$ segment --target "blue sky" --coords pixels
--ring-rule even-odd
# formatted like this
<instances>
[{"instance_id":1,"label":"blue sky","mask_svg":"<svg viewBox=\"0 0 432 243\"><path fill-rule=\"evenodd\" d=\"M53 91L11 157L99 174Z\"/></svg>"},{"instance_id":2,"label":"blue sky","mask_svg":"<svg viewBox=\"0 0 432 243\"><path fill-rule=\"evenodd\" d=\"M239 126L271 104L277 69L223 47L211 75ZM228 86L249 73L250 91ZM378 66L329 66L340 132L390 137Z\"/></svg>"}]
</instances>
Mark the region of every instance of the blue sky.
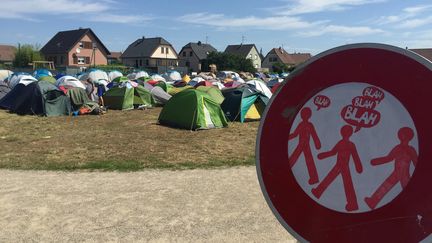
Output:
<instances>
[{"instance_id":1,"label":"blue sky","mask_svg":"<svg viewBox=\"0 0 432 243\"><path fill-rule=\"evenodd\" d=\"M282 46L289 52L308 52L315 55L330 48L345 44L363 42L379 42L398 46L404 48L432 48L432 2L416 0L255 0L218 0L214 1L192 0L147 0L141 1L123 0L0 0L0 25L1 29L0 44L9 44L26 43L43 45L58 31L74 29L81 27L90 27L111 51L125 50L130 43L143 36L148 37L160 36L172 43L178 52L188 42L206 41L222 52L228 44L240 44L243 38L245 44L253 43L266 54L271 48Z\"/></svg>"}]
</instances>

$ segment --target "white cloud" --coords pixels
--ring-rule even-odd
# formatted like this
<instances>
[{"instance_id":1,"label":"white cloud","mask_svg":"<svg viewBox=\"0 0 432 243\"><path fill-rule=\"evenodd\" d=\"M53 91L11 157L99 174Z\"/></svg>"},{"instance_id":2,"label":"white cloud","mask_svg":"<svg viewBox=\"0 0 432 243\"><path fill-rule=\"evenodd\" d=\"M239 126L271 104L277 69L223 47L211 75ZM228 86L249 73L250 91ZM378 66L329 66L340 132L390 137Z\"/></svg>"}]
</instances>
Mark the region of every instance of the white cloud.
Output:
<instances>
[{"instance_id":1,"label":"white cloud","mask_svg":"<svg viewBox=\"0 0 432 243\"><path fill-rule=\"evenodd\" d=\"M114 0L96 0L92 1L80 0L2 0L0 7L0 18L9 19L18 19L30 21L41 21L37 18L46 15L61 15L65 17L75 17L79 15L81 19L86 19L92 22L101 22L127 24L140 23L144 23L149 21L153 18L137 15L118 14L118 10L116 10L116 14L110 14L115 9L114 5L118 2Z\"/></svg>"},{"instance_id":2,"label":"white cloud","mask_svg":"<svg viewBox=\"0 0 432 243\"><path fill-rule=\"evenodd\" d=\"M323 23L324 21L313 22L309 22L305 21L298 17L284 16L258 17L252 16L236 18L226 16L222 14L197 13L195 14L183 15L177 19L183 22L195 24L212 26L222 28L251 28L260 29L281 30L285 30L307 28L311 27L316 26Z\"/></svg>"},{"instance_id":3,"label":"white cloud","mask_svg":"<svg viewBox=\"0 0 432 243\"><path fill-rule=\"evenodd\" d=\"M427 11L432 9L432 5L415 5L417 6L413 6L405 8L402 11L399 15L396 15L382 16L376 21L375 22L380 25L393 24L398 24L400 25L395 25L395 27L404 28L411 28L420 26L429 23L428 21L423 21L422 19L424 18L418 19L415 18L419 16L420 16Z\"/></svg>"},{"instance_id":4,"label":"white cloud","mask_svg":"<svg viewBox=\"0 0 432 243\"><path fill-rule=\"evenodd\" d=\"M96 22L116 23L125 24L133 24L144 23L149 21L153 19L153 18L145 16L133 15L128 15L108 14L104 13L104 14L93 15L88 18L89 21Z\"/></svg>"},{"instance_id":5,"label":"white cloud","mask_svg":"<svg viewBox=\"0 0 432 243\"><path fill-rule=\"evenodd\" d=\"M26 17L27 15L48 14L50 15L55 14L88 13L105 11L109 9L108 5L104 3L95 1L90 3L82 0L3 0L0 5L0 11L1 13L0 18L4 17L9 18L13 18Z\"/></svg>"},{"instance_id":6,"label":"white cloud","mask_svg":"<svg viewBox=\"0 0 432 243\"><path fill-rule=\"evenodd\" d=\"M354 6L358 6L367 4L371 4L384 2L387 0L288 0L286 5L282 7L272 8L274 14L281 15L297 15L301 14L321 12L330 11L338 11L353 7Z\"/></svg>"},{"instance_id":7,"label":"white cloud","mask_svg":"<svg viewBox=\"0 0 432 243\"><path fill-rule=\"evenodd\" d=\"M300 36L309 37L313 37L320 36L328 34L334 34L344 36L360 36L376 34L382 34L386 32L380 29L375 29L370 27L364 26L356 26L352 27L352 26L330 25L326 25L328 26L323 26L320 28L315 29L317 30L306 31L299 33Z\"/></svg>"},{"instance_id":8,"label":"white cloud","mask_svg":"<svg viewBox=\"0 0 432 243\"><path fill-rule=\"evenodd\" d=\"M409 19L402 22L396 27L400 28L415 28L419 27L432 23L432 16L430 16L423 18L419 18Z\"/></svg>"}]
</instances>

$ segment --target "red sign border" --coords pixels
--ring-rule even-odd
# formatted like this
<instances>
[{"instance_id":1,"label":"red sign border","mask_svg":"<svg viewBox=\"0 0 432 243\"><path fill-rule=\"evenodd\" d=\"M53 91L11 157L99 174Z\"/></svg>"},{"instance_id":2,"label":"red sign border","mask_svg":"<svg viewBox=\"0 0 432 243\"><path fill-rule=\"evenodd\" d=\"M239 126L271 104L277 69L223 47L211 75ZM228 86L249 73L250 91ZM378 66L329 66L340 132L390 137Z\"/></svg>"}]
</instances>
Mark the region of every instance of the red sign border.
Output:
<instances>
[{"instance_id":1,"label":"red sign border","mask_svg":"<svg viewBox=\"0 0 432 243\"><path fill-rule=\"evenodd\" d=\"M431 71L432 71L432 63L426 59L414 53L404 49L384 44L372 43L362 43L358 44L351 44L338 47L331 49L311 58L311 59L297 68L282 84L282 86L289 85L289 81L294 79L308 68L308 66L329 55L355 49L375 49L392 52L403 55L412 59ZM272 201L267 190L263 177L263 173L261 163L261 141L263 129L266 124L266 119L274 101L277 99L279 93L283 91L285 87L281 87L272 97L264 113L258 132L256 143L256 166L259 183L265 199L273 213L285 229L294 236L294 237L303 242L307 241L288 224L278 211ZM327 86L315 91L316 92L310 94L310 99L321 90L330 86ZM299 111L299 109L303 106L304 102L298 105L295 112L295 116ZM293 176L292 173L287 173L287 176ZM369 81L369 83L373 85L374 83ZM419 143L422 142L419 137ZM309 199L315 203L313 199ZM424 236L428 238L428 235Z\"/></svg>"}]
</instances>

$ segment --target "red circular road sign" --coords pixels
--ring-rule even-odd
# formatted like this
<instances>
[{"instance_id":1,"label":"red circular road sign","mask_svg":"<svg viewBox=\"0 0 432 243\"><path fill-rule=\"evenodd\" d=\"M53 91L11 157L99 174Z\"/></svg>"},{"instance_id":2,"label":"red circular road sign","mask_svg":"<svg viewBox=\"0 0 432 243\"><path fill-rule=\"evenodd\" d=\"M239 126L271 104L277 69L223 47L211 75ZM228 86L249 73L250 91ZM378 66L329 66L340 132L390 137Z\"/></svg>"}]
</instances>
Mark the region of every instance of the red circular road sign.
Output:
<instances>
[{"instance_id":1,"label":"red circular road sign","mask_svg":"<svg viewBox=\"0 0 432 243\"><path fill-rule=\"evenodd\" d=\"M261 187L268 204L282 225L300 241L323 242L409 242L432 241L432 194L428 188L432 183L432 149L428 148L432 143L432 117L429 113L432 102L432 63L410 51L387 45L366 43L341 46L317 55L293 72L269 103L260 127L257 142L257 171Z\"/></svg>"}]
</instances>

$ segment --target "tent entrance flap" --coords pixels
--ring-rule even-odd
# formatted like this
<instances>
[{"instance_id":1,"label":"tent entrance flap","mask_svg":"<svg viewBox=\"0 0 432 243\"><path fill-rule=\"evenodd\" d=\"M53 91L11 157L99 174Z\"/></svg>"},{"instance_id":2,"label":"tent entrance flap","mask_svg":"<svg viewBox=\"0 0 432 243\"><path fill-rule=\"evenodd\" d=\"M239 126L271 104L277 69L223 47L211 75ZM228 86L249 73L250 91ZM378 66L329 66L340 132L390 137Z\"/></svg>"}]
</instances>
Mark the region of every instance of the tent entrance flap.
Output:
<instances>
[{"instance_id":1,"label":"tent entrance flap","mask_svg":"<svg viewBox=\"0 0 432 243\"><path fill-rule=\"evenodd\" d=\"M244 122L246 115L250 109L253 104L254 106L255 101L257 100L257 96L250 96L242 99L241 108L241 113L240 111L241 116L240 118L241 122ZM260 117L256 118L259 119L259 118ZM256 111L256 106L255 109Z\"/></svg>"},{"instance_id":2,"label":"tent entrance flap","mask_svg":"<svg viewBox=\"0 0 432 243\"><path fill-rule=\"evenodd\" d=\"M261 116L255 104L252 104L252 105L247 112L245 116L245 119L248 120L256 120L261 118Z\"/></svg>"},{"instance_id":3,"label":"tent entrance flap","mask_svg":"<svg viewBox=\"0 0 432 243\"><path fill-rule=\"evenodd\" d=\"M203 106L204 116L205 120L206 128L215 128L215 126L211 118L210 112L209 111L206 106L204 102L203 101Z\"/></svg>"}]
</instances>

